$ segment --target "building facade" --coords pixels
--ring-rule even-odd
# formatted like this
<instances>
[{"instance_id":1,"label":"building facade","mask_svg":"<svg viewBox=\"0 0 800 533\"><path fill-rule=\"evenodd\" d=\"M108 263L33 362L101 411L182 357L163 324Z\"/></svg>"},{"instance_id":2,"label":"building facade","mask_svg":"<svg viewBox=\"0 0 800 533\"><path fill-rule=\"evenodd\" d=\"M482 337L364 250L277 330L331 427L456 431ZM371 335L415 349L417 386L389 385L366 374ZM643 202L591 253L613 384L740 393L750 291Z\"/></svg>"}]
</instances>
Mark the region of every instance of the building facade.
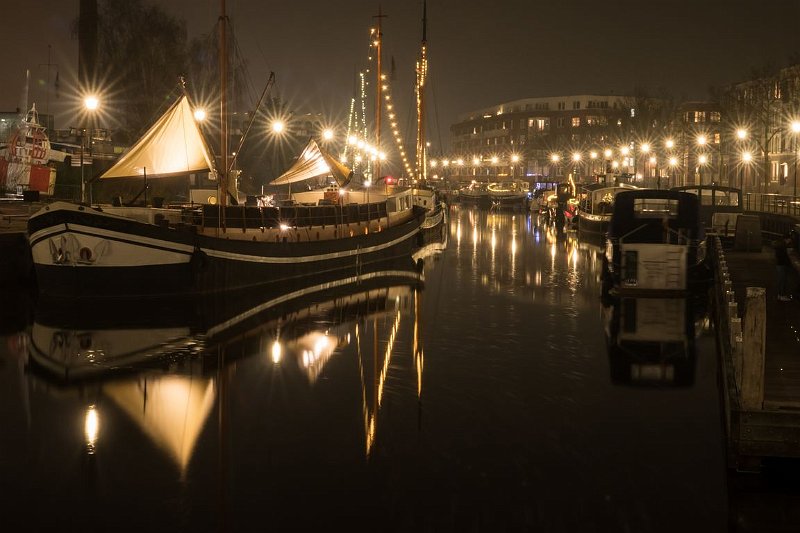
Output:
<instances>
[{"instance_id":1,"label":"building facade","mask_svg":"<svg viewBox=\"0 0 800 533\"><path fill-rule=\"evenodd\" d=\"M634 98L629 96L603 95L572 95L522 99L463 114L451 128L450 176L468 179L488 180L515 177L523 177L531 181L545 181L570 174L589 175L606 172L601 148L626 142L624 132L630 124L632 109L635 116Z\"/></svg>"},{"instance_id":2,"label":"building facade","mask_svg":"<svg viewBox=\"0 0 800 533\"><path fill-rule=\"evenodd\" d=\"M794 65L769 72L764 72L748 80L730 85L722 91L721 104L730 129L735 127L746 133L733 145L728 147L731 161L739 161L742 187L745 191L777 193L797 196L797 170L800 147L800 65Z\"/></svg>"}]
</instances>

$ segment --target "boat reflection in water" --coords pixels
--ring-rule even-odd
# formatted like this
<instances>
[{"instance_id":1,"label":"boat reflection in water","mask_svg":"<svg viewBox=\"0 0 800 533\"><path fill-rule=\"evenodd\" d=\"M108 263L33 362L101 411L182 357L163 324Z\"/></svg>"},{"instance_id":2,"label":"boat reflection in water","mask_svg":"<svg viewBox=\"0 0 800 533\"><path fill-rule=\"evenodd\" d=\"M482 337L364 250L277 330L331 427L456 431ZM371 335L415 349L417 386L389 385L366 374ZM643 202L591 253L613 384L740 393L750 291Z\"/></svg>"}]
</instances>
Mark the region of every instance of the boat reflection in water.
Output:
<instances>
[{"instance_id":1,"label":"boat reflection in water","mask_svg":"<svg viewBox=\"0 0 800 533\"><path fill-rule=\"evenodd\" d=\"M695 345L696 319L700 310L687 298L621 298L613 301L611 305L604 308L610 374L612 383L647 386L690 386L694 384L696 362Z\"/></svg>"},{"instance_id":2,"label":"boat reflection in water","mask_svg":"<svg viewBox=\"0 0 800 533\"><path fill-rule=\"evenodd\" d=\"M357 282L342 280L304 287L287 294L269 294L265 300L253 306L253 298L203 304L190 315L163 317L166 327L148 327L153 318L143 309L118 309L101 317L76 309L60 317L51 311L44 317L37 317L32 327L29 355L30 367L37 377L88 400L84 420L87 454L95 455L108 400L170 458L184 478L198 440L213 413L220 417L220 428L224 427L226 388L233 387L237 365L249 365L253 355L267 356L257 364L281 368L281 376L300 374L311 388L326 376L326 365L344 351L357 353L361 387L361 408L366 454L373 450L390 365L401 326L409 339L400 342L412 346L418 398L421 393L423 352L417 320L423 277L421 266L408 257L361 273ZM413 324L402 324L412 316Z\"/></svg>"}]
</instances>

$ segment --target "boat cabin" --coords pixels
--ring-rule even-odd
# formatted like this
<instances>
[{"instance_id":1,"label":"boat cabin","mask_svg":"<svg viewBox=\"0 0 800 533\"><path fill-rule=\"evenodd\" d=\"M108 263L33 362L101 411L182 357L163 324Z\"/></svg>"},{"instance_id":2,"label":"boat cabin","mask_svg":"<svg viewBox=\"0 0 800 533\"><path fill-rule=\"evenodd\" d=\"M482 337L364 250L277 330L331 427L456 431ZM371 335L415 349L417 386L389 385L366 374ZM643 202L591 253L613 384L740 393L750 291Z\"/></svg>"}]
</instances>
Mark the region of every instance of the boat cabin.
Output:
<instances>
[{"instance_id":1,"label":"boat cabin","mask_svg":"<svg viewBox=\"0 0 800 533\"><path fill-rule=\"evenodd\" d=\"M704 237L704 231L698 220L698 196L685 192L648 189L639 189L617 193L609 229L604 264L609 283L618 293L629 292L639 294L643 291L655 292L665 296L680 293L689 289L690 272L705 256L700 250Z\"/></svg>"},{"instance_id":2,"label":"boat cabin","mask_svg":"<svg viewBox=\"0 0 800 533\"><path fill-rule=\"evenodd\" d=\"M708 184L710 185L691 185L675 187L670 190L692 193L699 198L699 215L701 224L707 229L712 230L723 235L731 234L735 230L737 217L743 212L742 189L730 187Z\"/></svg>"}]
</instances>

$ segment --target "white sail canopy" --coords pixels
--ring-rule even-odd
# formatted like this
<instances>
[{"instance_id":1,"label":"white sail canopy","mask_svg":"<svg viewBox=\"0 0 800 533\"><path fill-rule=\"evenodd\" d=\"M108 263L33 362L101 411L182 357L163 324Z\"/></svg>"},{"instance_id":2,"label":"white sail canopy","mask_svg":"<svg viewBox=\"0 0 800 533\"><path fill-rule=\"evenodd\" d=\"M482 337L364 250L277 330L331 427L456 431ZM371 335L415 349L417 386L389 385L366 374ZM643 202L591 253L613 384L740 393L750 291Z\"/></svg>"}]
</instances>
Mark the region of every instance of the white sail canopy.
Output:
<instances>
[{"instance_id":1,"label":"white sail canopy","mask_svg":"<svg viewBox=\"0 0 800 533\"><path fill-rule=\"evenodd\" d=\"M271 182L272 185L280 185L331 175L341 187L350 179L351 170L321 149L315 141L311 139L294 164L280 176Z\"/></svg>"},{"instance_id":2,"label":"white sail canopy","mask_svg":"<svg viewBox=\"0 0 800 533\"><path fill-rule=\"evenodd\" d=\"M178 174L210 170L214 169L210 155L186 96L182 96L110 169L100 176L102 179L141 176L146 172L147 177L160 177Z\"/></svg>"}]
</instances>

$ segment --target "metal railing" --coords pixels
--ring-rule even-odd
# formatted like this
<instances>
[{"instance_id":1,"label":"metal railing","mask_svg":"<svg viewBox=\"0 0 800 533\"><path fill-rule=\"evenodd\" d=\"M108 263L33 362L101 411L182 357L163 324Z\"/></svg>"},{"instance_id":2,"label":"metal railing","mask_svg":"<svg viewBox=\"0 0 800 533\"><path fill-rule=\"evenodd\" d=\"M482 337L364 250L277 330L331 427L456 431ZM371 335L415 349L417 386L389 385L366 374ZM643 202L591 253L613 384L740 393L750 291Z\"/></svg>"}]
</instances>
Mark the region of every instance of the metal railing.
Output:
<instances>
[{"instance_id":1,"label":"metal railing","mask_svg":"<svg viewBox=\"0 0 800 533\"><path fill-rule=\"evenodd\" d=\"M796 196L775 194L776 193L745 193L743 200L744 205L743 207L745 211L754 211L795 216L800 216L800 197Z\"/></svg>"}]
</instances>

